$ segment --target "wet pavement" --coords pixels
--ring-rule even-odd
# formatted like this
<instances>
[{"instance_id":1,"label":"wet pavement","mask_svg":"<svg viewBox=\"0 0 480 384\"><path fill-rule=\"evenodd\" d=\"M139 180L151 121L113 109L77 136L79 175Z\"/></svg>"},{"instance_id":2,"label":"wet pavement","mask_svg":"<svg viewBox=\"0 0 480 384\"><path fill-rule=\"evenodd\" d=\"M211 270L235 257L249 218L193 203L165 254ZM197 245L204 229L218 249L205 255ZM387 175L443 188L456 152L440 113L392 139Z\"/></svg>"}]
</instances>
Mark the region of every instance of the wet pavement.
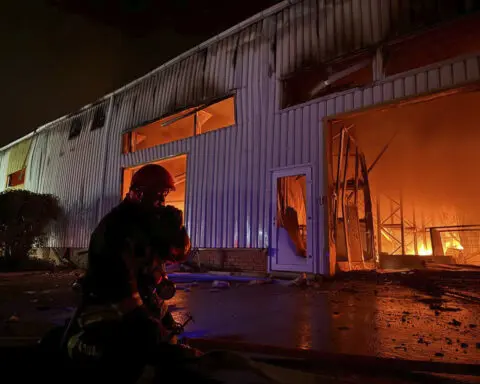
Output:
<instances>
[{"instance_id":1,"label":"wet pavement","mask_svg":"<svg viewBox=\"0 0 480 384\"><path fill-rule=\"evenodd\" d=\"M404 358L409 359L478 364L480 360L480 304L476 301L465 297L431 294L423 290L398 284L392 281L356 281L352 280L326 283L304 289L283 284L259 284L253 285L234 283L228 288L212 290L211 283L191 284L180 284L176 298L170 302L175 317L180 321L187 311L194 315L195 323L189 325L186 331L188 337L228 338L233 340L293 348L313 349L328 352ZM26 338L39 336L54 324L62 324L71 313L75 304L75 297L69 286L77 276L68 274L42 274L18 276L1 276L0 281L0 317L2 321L0 340L3 344L21 343ZM469 298L473 297L478 288L469 287Z\"/></svg>"}]
</instances>

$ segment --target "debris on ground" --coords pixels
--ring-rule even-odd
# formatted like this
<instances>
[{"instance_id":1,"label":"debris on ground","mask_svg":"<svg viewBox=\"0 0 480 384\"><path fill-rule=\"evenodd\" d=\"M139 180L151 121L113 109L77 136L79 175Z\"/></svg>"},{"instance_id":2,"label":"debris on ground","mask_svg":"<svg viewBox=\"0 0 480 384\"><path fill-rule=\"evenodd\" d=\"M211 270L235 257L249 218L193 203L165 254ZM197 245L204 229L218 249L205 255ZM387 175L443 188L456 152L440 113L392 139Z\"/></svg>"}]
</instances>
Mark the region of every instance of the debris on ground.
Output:
<instances>
[{"instance_id":1,"label":"debris on ground","mask_svg":"<svg viewBox=\"0 0 480 384\"><path fill-rule=\"evenodd\" d=\"M302 273L301 275L289 283L289 286L306 287L310 285L310 283L307 277L306 273Z\"/></svg>"},{"instance_id":2,"label":"debris on ground","mask_svg":"<svg viewBox=\"0 0 480 384\"><path fill-rule=\"evenodd\" d=\"M452 325L458 327L461 325L461 322L455 319L451 319L453 320L447 324Z\"/></svg>"},{"instance_id":3,"label":"debris on ground","mask_svg":"<svg viewBox=\"0 0 480 384\"><path fill-rule=\"evenodd\" d=\"M6 321L6 323L18 323L20 320L18 316L16 315L11 315Z\"/></svg>"},{"instance_id":4,"label":"debris on ground","mask_svg":"<svg viewBox=\"0 0 480 384\"><path fill-rule=\"evenodd\" d=\"M247 284L250 285L258 285L271 284L273 283L273 279L269 278L268 279L262 280L252 280Z\"/></svg>"},{"instance_id":5,"label":"debris on ground","mask_svg":"<svg viewBox=\"0 0 480 384\"><path fill-rule=\"evenodd\" d=\"M228 281L224 281L216 280L212 282L212 288L215 289L226 289L230 288L230 284Z\"/></svg>"},{"instance_id":6,"label":"debris on ground","mask_svg":"<svg viewBox=\"0 0 480 384\"><path fill-rule=\"evenodd\" d=\"M468 348L468 344L466 343L461 343L461 348L465 348L464 349Z\"/></svg>"},{"instance_id":7,"label":"debris on ground","mask_svg":"<svg viewBox=\"0 0 480 384\"><path fill-rule=\"evenodd\" d=\"M438 312L458 312L462 310L460 308L446 307L439 303L432 303L429 305L430 309L435 310L436 314Z\"/></svg>"}]
</instances>

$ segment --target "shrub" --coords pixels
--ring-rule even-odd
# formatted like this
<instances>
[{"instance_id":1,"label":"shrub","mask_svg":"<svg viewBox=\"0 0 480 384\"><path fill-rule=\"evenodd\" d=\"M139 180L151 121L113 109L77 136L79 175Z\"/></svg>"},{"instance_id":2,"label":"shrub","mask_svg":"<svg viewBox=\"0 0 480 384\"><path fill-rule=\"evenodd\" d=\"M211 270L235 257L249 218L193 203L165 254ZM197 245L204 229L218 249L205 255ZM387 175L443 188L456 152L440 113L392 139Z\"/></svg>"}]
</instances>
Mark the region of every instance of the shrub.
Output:
<instances>
[{"instance_id":1,"label":"shrub","mask_svg":"<svg viewBox=\"0 0 480 384\"><path fill-rule=\"evenodd\" d=\"M15 266L23 263L29 258L30 252L34 246L42 246L45 242L47 232L51 223L60 219L62 211L59 201L55 196L47 194L39 194L23 190L9 190L0 194L0 247L2 248L6 263Z\"/></svg>"}]
</instances>

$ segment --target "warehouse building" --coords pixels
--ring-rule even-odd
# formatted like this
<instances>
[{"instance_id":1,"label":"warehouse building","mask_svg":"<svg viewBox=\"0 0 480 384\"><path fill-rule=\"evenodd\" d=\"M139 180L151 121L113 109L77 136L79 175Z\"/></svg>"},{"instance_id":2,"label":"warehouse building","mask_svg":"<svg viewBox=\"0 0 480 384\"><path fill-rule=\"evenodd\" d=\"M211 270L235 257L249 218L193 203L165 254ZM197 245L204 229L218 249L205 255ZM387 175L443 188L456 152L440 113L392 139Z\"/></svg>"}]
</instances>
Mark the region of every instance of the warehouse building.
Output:
<instances>
[{"instance_id":1,"label":"warehouse building","mask_svg":"<svg viewBox=\"0 0 480 384\"><path fill-rule=\"evenodd\" d=\"M250 271L286 271L332 274L339 269L373 268L386 261L396 264L398 259L414 263L422 257L457 264L474 264L480 262L480 213L475 168L480 156L478 142L480 59L480 26L477 2L430 0L289 0L272 7L183 54L128 85L71 114L35 129L32 133L0 150L0 188L23 188L59 196L67 214L64 222L57 224L49 238L47 247L79 253L88 246L90 233L103 215L120 202L136 169L149 162L164 165L175 177L177 189L167 200L184 211L185 224L202 262L224 269Z\"/></svg>"}]
</instances>

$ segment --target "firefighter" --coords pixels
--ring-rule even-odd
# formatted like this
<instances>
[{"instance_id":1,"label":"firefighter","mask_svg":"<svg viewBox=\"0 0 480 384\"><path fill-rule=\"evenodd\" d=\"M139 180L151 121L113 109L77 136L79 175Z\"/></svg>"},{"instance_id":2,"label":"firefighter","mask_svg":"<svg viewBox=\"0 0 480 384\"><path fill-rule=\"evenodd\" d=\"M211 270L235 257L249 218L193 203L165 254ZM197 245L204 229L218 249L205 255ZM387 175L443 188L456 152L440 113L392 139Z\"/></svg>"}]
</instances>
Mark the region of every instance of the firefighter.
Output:
<instances>
[{"instance_id":1,"label":"firefighter","mask_svg":"<svg viewBox=\"0 0 480 384\"><path fill-rule=\"evenodd\" d=\"M88 268L82 285L84 304L79 317L77 328L68 339L67 350L73 361L89 364L93 361L104 367L111 379L112 369L121 371L120 377L127 381L126 369L134 378L139 375L146 362L154 360L155 365L161 361L167 365L176 360L197 354L179 346L175 346L165 343L165 334L173 330L181 331L180 327L174 320L161 298L152 293L152 287L166 282L167 278L163 267L166 260L178 262L184 261L190 249L190 241L182 222L182 212L173 207L165 205L165 199L169 192L175 189L174 181L169 172L159 165L150 164L143 167L134 174L129 191L122 202L103 218L91 236L88 255Z\"/></svg>"}]
</instances>

